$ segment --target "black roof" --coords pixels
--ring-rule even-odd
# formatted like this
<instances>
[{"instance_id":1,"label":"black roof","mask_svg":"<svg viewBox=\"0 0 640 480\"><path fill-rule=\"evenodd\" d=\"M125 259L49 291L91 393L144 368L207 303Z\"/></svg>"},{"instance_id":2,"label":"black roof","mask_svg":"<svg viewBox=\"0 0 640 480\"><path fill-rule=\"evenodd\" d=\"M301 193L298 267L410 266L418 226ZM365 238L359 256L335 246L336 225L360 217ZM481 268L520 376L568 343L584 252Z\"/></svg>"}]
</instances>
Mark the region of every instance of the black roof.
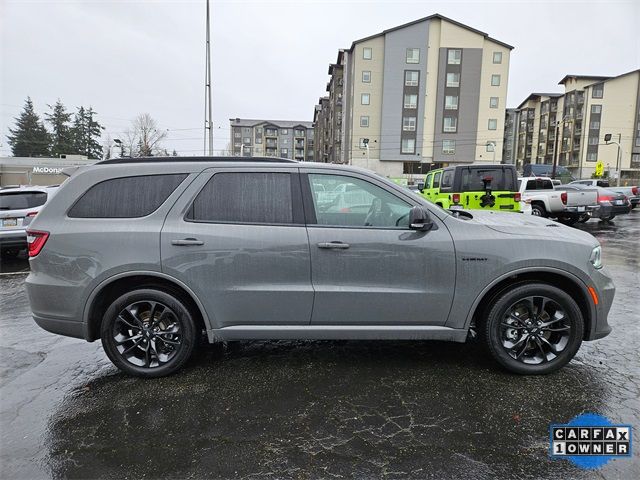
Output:
<instances>
[{"instance_id":1,"label":"black roof","mask_svg":"<svg viewBox=\"0 0 640 480\"><path fill-rule=\"evenodd\" d=\"M181 163L198 162L245 162L268 163L299 163L295 160L276 157L246 157L224 156L158 156L156 157L131 157L110 159L101 161L96 163L97 165L112 164L145 163L170 163L177 162Z\"/></svg>"}]
</instances>

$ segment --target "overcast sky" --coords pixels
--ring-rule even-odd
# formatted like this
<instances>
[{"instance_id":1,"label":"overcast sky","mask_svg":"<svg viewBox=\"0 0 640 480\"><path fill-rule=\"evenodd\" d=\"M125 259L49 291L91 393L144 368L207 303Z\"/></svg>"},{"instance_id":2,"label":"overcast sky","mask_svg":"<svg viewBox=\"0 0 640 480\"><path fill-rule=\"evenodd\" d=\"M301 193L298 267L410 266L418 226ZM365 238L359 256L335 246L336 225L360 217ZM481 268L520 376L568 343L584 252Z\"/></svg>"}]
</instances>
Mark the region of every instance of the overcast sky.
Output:
<instances>
[{"instance_id":1,"label":"overcast sky","mask_svg":"<svg viewBox=\"0 0 640 480\"><path fill-rule=\"evenodd\" d=\"M432 1L212 1L212 31L213 101L216 149L224 149L229 139L229 117L262 118L311 121L315 103L325 91L328 64L336 59L338 49L350 46L353 40L438 12L513 46L508 90L508 106L515 106L533 91L561 91L558 81L566 74L617 75L640 67L640 1ZM5 137L27 96L31 96L40 114L59 97L71 110L80 105L93 106L111 138L118 138L137 114L148 111L169 134L164 146L184 154L202 154L203 136L205 1L120 0L50 1L0 0L1 77L0 94L0 155L11 154Z\"/></svg>"}]
</instances>

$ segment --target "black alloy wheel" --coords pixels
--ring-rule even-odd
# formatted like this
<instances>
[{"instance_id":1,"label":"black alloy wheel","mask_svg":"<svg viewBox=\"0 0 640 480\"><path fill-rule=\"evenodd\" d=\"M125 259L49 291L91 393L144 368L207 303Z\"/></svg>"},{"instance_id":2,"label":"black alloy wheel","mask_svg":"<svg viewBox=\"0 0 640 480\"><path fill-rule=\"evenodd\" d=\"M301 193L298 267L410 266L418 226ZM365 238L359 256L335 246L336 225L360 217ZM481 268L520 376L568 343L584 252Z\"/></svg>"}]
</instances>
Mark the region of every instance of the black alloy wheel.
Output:
<instances>
[{"instance_id":1,"label":"black alloy wheel","mask_svg":"<svg viewBox=\"0 0 640 480\"><path fill-rule=\"evenodd\" d=\"M545 284L524 284L505 292L496 299L488 315L483 333L491 355L503 366L513 372L523 374L541 374L550 373L559 369L571 360L577 351L582 341L584 325L581 311L570 295L556 287Z\"/></svg>"},{"instance_id":2,"label":"black alloy wheel","mask_svg":"<svg viewBox=\"0 0 640 480\"><path fill-rule=\"evenodd\" d=\"M178 369L185 364L192 352L197 339L195 326L190 312L178 298L158 290L146 289L131 292L122 296L111 305L105 314L101 330L102 344L111 361L119 368L128 374L145 377L157 377L167 375Z\"/></svg>"}]
</instances>

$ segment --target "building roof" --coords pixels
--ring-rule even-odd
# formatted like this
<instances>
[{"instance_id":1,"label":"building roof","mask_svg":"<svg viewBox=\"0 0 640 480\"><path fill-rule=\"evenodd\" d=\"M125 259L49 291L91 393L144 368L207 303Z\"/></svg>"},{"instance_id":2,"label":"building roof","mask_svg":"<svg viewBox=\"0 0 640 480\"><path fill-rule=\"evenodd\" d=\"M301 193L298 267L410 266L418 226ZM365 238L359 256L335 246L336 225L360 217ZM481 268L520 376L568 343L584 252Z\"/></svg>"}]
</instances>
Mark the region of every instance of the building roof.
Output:
<instances>
[{"instance_id":1,"label":"building roof","mask_svg":"<svg viewBox=\"0 0 640 480\"><path fill-rule=\"evenodd\" d=\"M487 39L492 41L512 50L514 47L491 37L486 33L436 13L432 15L418 19L414 21L391 28L370 36L356 40L352 44L350 50L353 50L355 44L378 37L397 30L411 26L415 24L434 19L443 20L481 35Z\"/></svg>"},{"instance_id":2,"label":"building roof","mask_svg":"<svg viewBox=\"0 0 640 480\"><path fill-rule=\"evenodd\" d=\"M585 80L592 79L596 81L607 80L615 77L607 76L582 75L568 74L563 77L558 84L563 85L571 78L573 78L581 80Z\"/></svg>"},{"instance_id":3,"label":"building roof","mask_svg":"<svg viewBox=\"0 0 640 480\"><path fill-rule=\"evenodd\" d=\"M231 126L240 127L254 127L262 124L266 124L273 125L280 128L293 128L299 126L306 128L313 128L313 123L309 121L298 121L276 120L256 119L252 119L230 118Z\"/></svg>"},{"instance_id":4,"label":"building roof","mask_svg":"<svg viewBox=\"0 0 640 480\"><path fill-rule=\"evenodd\" d=\"M585 88L588 88L603 81L606 82L611 80L615 80L632 74L639 73L640 69L637 69L617 76L611 77L604 77L599 80L601 81L597 81L593 83L586 85ZM591 78L593 77L589 77L587 78Z\"/></svg>"},{"instance_id":5,"label":"building roof","mask_svg":"<svg viewBox=\"0 0 640 480\"><path fill-rule=\"evenodd\" d=\"M521 109L524 104L530 100L535 98L539 98L545 96L552 98L556 98L560 97L564 95L563 93L532 93L522 101L520 105L518 105L517 109Z\"/></svg>"}]
</instances>

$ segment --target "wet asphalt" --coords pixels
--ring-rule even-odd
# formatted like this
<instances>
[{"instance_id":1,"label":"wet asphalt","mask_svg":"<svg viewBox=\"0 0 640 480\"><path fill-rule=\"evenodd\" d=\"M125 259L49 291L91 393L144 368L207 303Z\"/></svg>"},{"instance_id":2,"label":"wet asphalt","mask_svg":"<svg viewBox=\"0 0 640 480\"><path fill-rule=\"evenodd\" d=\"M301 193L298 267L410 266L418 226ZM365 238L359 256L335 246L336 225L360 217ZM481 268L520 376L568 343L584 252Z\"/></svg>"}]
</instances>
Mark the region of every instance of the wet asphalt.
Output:
<instances>
[{"instance_id":1,"label":"wet asphalt","mask_svg":"<svg viewBox=\"0 0 640 480\"><path fill-rule=\"evenodd\" d=\"M548 430L550 423L564 423L584 411L605 415L614 423L632 423L636 439L640 433L640 302L638 298L640 251L640 208L608 224L592 221L578 227L595 235L603 245L603 261L616 282L617 292L610 316L613 333L600 341L584 343L574 360L558 373L540 377L522 377L502 372L478 345L437 342L245 342L203 347L184 371L165 379L143 380L126 377L110 365L99 342L91 343L52 335L38 328L31 319L24 287L27 260L3 261L0 279L0 478L474 478L640 478L640 448L636 446L633 458L612 461L598 471L585 471L564 460L548 459Z\"/></svg>"}]
</instances>

